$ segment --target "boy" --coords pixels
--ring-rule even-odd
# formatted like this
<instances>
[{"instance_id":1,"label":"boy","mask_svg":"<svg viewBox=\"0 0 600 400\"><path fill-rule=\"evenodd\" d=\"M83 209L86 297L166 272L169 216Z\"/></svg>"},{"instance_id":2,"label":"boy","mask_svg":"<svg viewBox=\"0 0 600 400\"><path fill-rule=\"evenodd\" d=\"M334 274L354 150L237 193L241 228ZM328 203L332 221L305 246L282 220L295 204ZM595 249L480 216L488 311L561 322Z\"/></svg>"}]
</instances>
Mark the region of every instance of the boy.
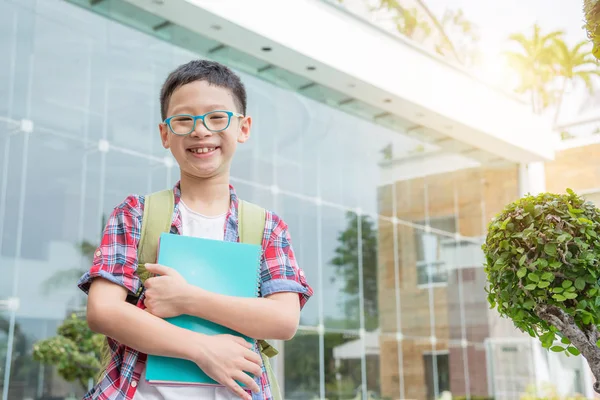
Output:
<instances>
[{"instance_id":1,"label":"boy","mask_svg":"<svg viewBox=\"0 0 600 400\"><path fill-rule=\"evenodd\" d=\"M261 298L238 298L214 294L189 285L175 270L155 264L147 264L146 269L157 276L145 280L144 291L135 306L126 301L127 296L138 292L141 283L137 273L137 252L145 197L132 195L126 198L111 214L91 268L80 280L79 285L88 295L87 318L90 328L110 338L111 362L97 385L84 399L121 400L238 399L271 399L270 386L257 348L238 338L229 335L205 336L173 326L162 319L182 314L194 315L228 327L252 338L288 340L294 336L299 322L300 310L313 292L296 263L286 224L274 214L267 211L263 242L263 255L261 269ZM164 84L160 96L162 122L158 125L163 146L171 151L180 168L181 179L174 188L175 200L171 233L238 242L237 219L238 198L229 183L230 165L238 143L244 143L249 139L252 120L246 114L246 91L238 76L226 67L214 62L199 60L181 66L171 73ZM225 387L182 387L152 386L145 381L146 353L192 360L209 375ZM236 380L245 384L252 394L243 390Z\"/></svg>"}]
</instances>

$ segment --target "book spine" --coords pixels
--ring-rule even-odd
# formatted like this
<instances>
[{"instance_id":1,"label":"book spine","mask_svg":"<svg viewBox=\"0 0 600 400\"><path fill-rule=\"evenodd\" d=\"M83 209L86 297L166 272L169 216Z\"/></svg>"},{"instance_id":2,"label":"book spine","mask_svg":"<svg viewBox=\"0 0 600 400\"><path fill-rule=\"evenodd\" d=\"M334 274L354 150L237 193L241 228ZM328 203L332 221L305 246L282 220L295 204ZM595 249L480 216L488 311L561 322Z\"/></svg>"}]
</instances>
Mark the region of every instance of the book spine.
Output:
<instances>
[{"instance_id":1,"label":"book spine","mask_svg":"<svg viewBox=\"0 0 600 400\"><path fill-rule=\"evenodd\" d=\"M261 296L261 272L263 252L262 246L261 244L260 249L258 256L256 274L256 289L255 294L257 298Z\"/></svg>"}]
</instances>

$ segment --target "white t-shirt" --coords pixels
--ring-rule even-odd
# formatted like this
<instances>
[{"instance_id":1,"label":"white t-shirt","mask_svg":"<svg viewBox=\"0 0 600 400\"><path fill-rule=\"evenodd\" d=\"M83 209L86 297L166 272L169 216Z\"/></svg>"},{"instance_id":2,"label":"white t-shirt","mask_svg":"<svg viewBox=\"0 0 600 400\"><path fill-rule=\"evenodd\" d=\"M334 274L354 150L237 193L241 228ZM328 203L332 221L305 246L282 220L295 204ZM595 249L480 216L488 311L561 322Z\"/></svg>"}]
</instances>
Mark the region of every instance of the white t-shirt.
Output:
<instances>
[{"instance_id":1,"label":"white t-shirt","mask_svg":"<svg viewBox=\"0 0 600 400\"><path fill-rule=\"evenodd\" d=\"M178 387L154 385L148 384L145 379L145 369L142 374L133 400L186 400L190 399L197 400L237 400L240 399L224 387ZM226 214L212 217L208 217L195 212L188 208L184 202L180 200L179 207L181 213L182 225L182 235L191 236L217 240L223 240L225 224Z\"/></svg>"}]
</instances>

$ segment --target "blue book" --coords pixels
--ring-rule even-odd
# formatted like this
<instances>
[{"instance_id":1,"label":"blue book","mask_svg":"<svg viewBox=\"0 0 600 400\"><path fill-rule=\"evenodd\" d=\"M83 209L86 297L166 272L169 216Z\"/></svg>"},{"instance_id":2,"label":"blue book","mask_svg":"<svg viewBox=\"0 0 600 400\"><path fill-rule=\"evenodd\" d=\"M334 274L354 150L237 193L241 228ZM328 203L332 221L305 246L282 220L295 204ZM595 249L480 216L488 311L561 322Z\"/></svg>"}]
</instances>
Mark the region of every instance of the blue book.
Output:
<instances>
[{"instance_id":1,"label":"blue book","mask_svg":"<svg viewBox=\"0 0 600 400\"><path fill-rule=\"evenodd\" d=\"M258 296L260 284L261 246L242 243L221 241L164 233L160 237L157 263L175 269L191 284L206 290L224 295L250 298ZM220 385L209 377L193 362L181 359L149 355L146 367L146 378L149 383L169 385ZM207 335L229 334L241 337L251 343L256 343L253 339L225 327L197 317L185 315L165 319L177 326Z\"/></svg>"}]
</instances>

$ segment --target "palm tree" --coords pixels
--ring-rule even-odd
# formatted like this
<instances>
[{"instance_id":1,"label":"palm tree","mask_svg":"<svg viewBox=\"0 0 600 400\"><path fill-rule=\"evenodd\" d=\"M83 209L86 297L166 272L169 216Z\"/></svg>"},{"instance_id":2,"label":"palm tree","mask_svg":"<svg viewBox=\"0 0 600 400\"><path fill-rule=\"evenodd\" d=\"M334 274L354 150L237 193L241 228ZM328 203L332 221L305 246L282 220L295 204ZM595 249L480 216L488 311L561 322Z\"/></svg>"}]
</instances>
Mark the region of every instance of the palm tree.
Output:
<instances>
[{"instance_id":1,"label":"palm tree","mask_svg":"<svg viewBox=\"0 0 600 400\"><path fill-rule=\"evenodd\" d=\"M88 270L93 260L95 250L98 246L84 239L82 242L75 244L81 256L82 261L85 265L73 267L58 271L45 280L41 285L43 292L47 295L57 290L67 287L73 287L81 276ZM108 218L103 214L101 220L101 236Z\"/></svg>"},{"instance_id":2,"label":"palm tree","mask_svg":"<svg viewBox=\"0 0 600 400\"><path fill-rule=\"evenodd\" d=\"M589 38L593 44L593 48L592 53L596 58L596 59L600 60L600 0L584 0L584 9L586 24L586 28Z\"/></svg>"},{"instance_id":3,"label":"palm tree","mask_svg":"<svg viewBox=\"0 0 600 400\"><path fill-rule=\"evenodd\" d=\"M547 34L542 34L539 25L535 24L530 39L521 33L512 34L508 38L521 46L520 52L510 52L506 53L510 63L519 73L521 77L521 84L515 89L519 93L530 93L532 107L534 112L539 113L552 102L552 96L547 87L554 77L553 65L555 50L555 39L563 35L563 31L554 31Z\"/></svg>"},{"instance_id":4,"label":"palm tree","mask_svg":"<svg viewBox=\"0 0 600 400\"><path fill-rule=\"evenodd\" d=\"M85 261L85 265L80 267L73 267L58 271L42 282L42 287L43 293L47 295L57 290L67 287L72 287L78 280L88 269L91 264L96 246L90 242L84 240L84 241L76 245L82 257Z\"/></svg>"},{"instance_id":5,"label":"palm tree","mask_svg":"<svg viewBox=\"0 0 600 400\"><path fill-rule=\"evenodd\" d=\"M556 75L562 78L562 86L558 98L557 108L555 112L554 121L554 125L556 126L565 92L568 84L575 84L577 80L584 83L590 94L594 93L594 85L592 80L592 76L600 76L600 70L596 69L596 61L592 59L589 52L586 47L588 44L587 40L576 44L571 50L561 38L555 38L554 41L556 53L555 54L555 69Z\"/></svg>"},{"instance_id":6,"label":"palm tree","mask_svg":"<svg viewBox=\"0 0 600 400\"><path fill-rule=\"evenodd\" d=\"M418 18L419 14L415 8L409 9L401 5L399 0L379 0L379 4L376 8L385 9L396 13L395 21L398 31L410 38L413 38L416 28L420 28L424 32L426 37L430 34L432 29L427 21L422 21ZM461 58L456 50L454 45L446 33L442 24L438 19L422 0L415 0L415 2L421 10L429 19L441 37L442 42L435 47L442 48L446 48L453 56L456 60L460 62Z\"/></svg>"}]
</instances>

